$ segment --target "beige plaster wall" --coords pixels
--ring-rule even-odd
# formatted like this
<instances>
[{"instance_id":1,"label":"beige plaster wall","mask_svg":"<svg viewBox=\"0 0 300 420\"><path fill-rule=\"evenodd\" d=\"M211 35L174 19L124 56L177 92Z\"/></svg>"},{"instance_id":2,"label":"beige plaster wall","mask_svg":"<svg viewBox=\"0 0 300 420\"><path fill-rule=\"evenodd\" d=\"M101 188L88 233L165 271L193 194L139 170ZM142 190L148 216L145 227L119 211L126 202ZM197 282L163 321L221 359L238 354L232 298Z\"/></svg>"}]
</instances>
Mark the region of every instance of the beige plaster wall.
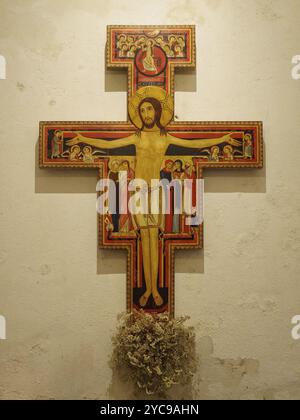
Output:
<instances>
[{"instance_id":1,"label":"beige plaster wall","mask_svg":"<svg viewBox=\"0 0 300 420\"><path fill-rule=\"evenodd\" d=\"M291 78L291 57L300 53L300 0L138 0L0 0L0 53L7 59L7 79L0 81L0 312L7 319L7 341L0 341L0 398L105 399L131 396L112 378L108 363L111 348L110 338L115 327L117 314L125 309L125 259L122 253L98 252L95 205L96 174L92 172L42 171L37 165L38 120L126 120L126 77L118 73L105 72L104 51L107 24L197 24L198 72L177 76L176 114L180 120L263 120L265 129L266 165L263 171L214 171L206 173L206 198L205 251L178 254L176 286L176 314L190 314L197 328L201 365L195 384L194 398L300 398L300 343L291 339L291 318L300 312L300 238L299 227L300 205L299 191L300 173L300 82Z\"/></svg>"}]
</instances>

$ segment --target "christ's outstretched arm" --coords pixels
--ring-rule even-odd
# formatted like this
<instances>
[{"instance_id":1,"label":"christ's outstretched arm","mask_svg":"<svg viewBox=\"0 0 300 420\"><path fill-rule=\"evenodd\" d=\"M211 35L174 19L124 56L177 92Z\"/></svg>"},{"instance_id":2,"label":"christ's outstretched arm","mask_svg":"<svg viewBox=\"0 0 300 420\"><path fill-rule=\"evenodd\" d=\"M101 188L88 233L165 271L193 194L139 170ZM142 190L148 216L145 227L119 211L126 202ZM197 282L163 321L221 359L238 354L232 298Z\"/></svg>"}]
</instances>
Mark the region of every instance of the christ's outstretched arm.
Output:
<instances>
[{"instance_id":1,"label":"christ's outstretched arm","mask_svg":"<svg viewBox=\"0 0 300 420\"><path fill-rule=\"evenodd\" d=\"M73 139L70 140L66 142L67 146L73 146L81 143L89 145L93 147L96 147L100 149L112 149L124 147L137 144L136 143L136 137L135 135L131 135L128 137L121 139L110 141L111 140L98 139L94 139L82 136L81 134L77 132L77 136Z\"/></svg>"},{"instance_id":2,"label":"christ's outstretched arm","mask_svg":"<svg viewBox=\"0 0 300 420\"><path fill-rule=\"evenodd\" d=\"M225 143L229 144L233 146L241 146L242 144L240 141L236 140L231 137L232 134L230 134L223 136L219 138L211 139L200 139L190 140L177 138L172 136L168 134L168 137L167 135L169 145L173 145L182 147L191 148L206 148L215 146L220 144Z\"/></svg>"}]
</instances>

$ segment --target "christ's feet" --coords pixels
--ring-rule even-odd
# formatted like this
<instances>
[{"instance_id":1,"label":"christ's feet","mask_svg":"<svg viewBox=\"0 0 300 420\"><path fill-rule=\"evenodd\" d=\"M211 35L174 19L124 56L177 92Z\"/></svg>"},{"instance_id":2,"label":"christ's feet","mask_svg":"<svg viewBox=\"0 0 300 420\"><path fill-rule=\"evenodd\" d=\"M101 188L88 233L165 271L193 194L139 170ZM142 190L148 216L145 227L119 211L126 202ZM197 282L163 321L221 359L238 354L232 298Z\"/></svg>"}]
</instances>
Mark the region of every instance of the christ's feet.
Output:
<instances>
[{"instance_id":1,"label":"christ's feet","mask_svg":"<svg viewBox=\"0 0 300 420\"><path fill-rule=\"evenodd\" d=\"M159 291L157 291L153 293L153 298L156 305L157 306L162 306L164 301L163 300L159 293L157 292Z\"/></svg>"},{"instance_id":2,"label":"christ's feet","mask_svg":"<svg viewBox=\"0 0 300 420\"><path fill-rule=\"evenodd\" d=\"M139 301L141 307L144 308L146 306L151 294L151 290L150 292L146 291L144 295L143 294Z\"/></svg>"}]
</instances>

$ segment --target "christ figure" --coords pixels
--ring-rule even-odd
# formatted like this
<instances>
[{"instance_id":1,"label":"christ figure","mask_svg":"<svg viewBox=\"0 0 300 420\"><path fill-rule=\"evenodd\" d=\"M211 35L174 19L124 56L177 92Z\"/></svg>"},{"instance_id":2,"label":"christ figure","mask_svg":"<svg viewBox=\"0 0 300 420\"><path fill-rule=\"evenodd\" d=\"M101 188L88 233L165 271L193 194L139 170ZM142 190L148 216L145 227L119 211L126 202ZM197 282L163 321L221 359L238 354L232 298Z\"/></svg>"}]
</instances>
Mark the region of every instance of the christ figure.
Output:
<instances>
[{"instance_id":1,"label":"christ figure","mask_svg":"<svg viewBox=\"0 0 300 420\"><path fill-rule=\"evenodd\" d=\"M241 146L240 142L232 138L230 134L214 139L202 139L188 140L175 137L169 134L161 122L163 110L163 102L154 97L150 96L140 100L138 108L138 113L143 125L134 134L122 139L112 141L101 139L93 139L85 137L78 133L75 138L67 142L67 146L73 146L79 144L84 144L101 149L115 149L134 145L136 150L136 161L135 178L146 181L151 192L151 180L160 180L160 173L162 164L166 158L166 153L169 146L173 145L186 148L199 149L209 148L224 143L234 146ZM146 291L141 297L139 301L141 307L146 307L151 294L157 307L162 306L164 302L158 290L159 250L159 236L160 232L159 217L155 215L143 214L134 215L136 225L140 232L142 247L143 263L143 267L146 286Z\"/></svg>"}]
</instances>

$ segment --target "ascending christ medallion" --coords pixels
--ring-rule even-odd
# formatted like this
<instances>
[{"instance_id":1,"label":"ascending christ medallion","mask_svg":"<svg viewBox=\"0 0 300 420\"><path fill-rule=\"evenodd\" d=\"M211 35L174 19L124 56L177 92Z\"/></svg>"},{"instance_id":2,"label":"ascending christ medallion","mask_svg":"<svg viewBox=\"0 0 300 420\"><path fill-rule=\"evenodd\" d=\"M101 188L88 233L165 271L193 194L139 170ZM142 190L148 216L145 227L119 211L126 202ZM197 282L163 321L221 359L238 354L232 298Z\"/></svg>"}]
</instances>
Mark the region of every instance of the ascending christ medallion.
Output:
<instances>
[{"instance_id":1,"label":"ascending christ medallion","mask_svg":"<svg viewBox=\"0 0 300 420\"><path fill-rule=\"evenodd\" d=\"M156 76L160 74L165 70L167 63L167 58L165 52L159 47L154 45L154 40L148 40L147 44L138 52L135 59L135 63L137 68L139 72L146 76L151 77Z\"/></svg>"}]
</instances>

